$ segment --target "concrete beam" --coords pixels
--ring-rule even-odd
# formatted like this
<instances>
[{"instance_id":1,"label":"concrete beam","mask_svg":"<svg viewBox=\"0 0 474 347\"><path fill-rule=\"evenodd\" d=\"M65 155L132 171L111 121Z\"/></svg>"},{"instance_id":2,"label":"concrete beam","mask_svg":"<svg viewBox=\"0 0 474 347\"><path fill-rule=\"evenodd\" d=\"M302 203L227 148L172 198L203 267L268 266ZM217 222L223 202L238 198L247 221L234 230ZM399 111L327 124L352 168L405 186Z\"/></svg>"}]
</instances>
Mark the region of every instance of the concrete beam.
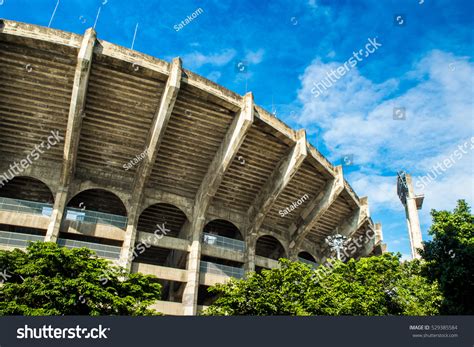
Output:
<instances>
[{"instance_id":1,"label":"concrete beam","mask_svg":"<svg viewBox=\"0 0 474 347\"><path fill-rule=\"evenodd\" d=\"M260 256L256 255L258 256L255 256L255 265L258 266L270 269L279 268L279 262L276 260Z\"/></svg>"},{"instance_id":2,"label":"concrete beam","mask_svg":"<svg viewBox=\"0 0 474 347\"><path fill-rule=\"evenodd\" d=\"M341 166L335 167L335 177L327 182L322 190L308 205L302 212L299 220L302 221L297 225L292 225L289 232L293 232L293 239L290 243L290 250L297 250L300 246L306 236L317 223L336 200L344 188L344 184L343 171Z\"/></svg>"},{"instance_id":3,"label":"concrete beam","mask_svg":"<svg viewBox=\"0 0 474 347\"><path fill-rule=\"evenodd\" d=\"M185 252L189 251L191 243L187 240L182 239L174 237L164 236L160 238L156 236L156 235L152 233L142 232L138 232L137 239L136 241L141 242L157 247L168 249L176 250Z\"/></svg>"},{"instance_id":4,"label":"concrete beam","mask_svg":"<svg viewBox=\"0 0 474 347\"><path fill-rule=\"evenodd\" d=\"M81 40L83 39L81 35L66 32L41 26L3 19L0 19L0 33L18 38L18 41L21 42L27 39L43 42L46 44L53 44L56 46L66 46L72 48L77 48L81 47Z\"/></svg>"},{"instance_id":5,"label":"concrete beam","mask_svg":"<svg viewBox=\"0 0 474 347\"><path fill-rule=\"evenodd\" d=\"M359 199L359 208L355 209L351 216L343 221L336 229L338 233L342 235L347 237L351 237L354 233L358 231L367 220L370 216L368 201L368 197L363 197Z\"/></svg>"},{"instance_id":6,"label":"concrete beam","mask_svg":"<svg viewBox=\"0 0 474 347\"><path fill-rule=\"evenodd\" d=\"M53 210L47 231L45 241L57 242L60 227L64 212L68 199L70 184L74 176L78 148L82 123L86 100L87 91L92 61L94 48L96 41L96 32L91 27L85 33L79 50L73 85L68 118L67 126L64 143L63 161L60 179L60 187L56 195Z\"/></svg>"},{"instance_id":7,"label":"concrete beam","mask_svg":"<svg viewBox=\"0 0 474 347\"><path fill-rule=\"evenodd\" d=\"M148 264L144 263L140 263L134 262L131 267L131 272L136 273L138 272L143 274L152 275L156 276L157 278L172 281L184 282L186 279L186 274L187 276L186 270L175 268Z\"/></svg>"},{"instance_id":8,"label":"concrete beam","mask_svg":"<svg viewBox=\"0 0 474 347\"><path fill-rule=\"evenodd\" d=\"M199 279L199 283L200 285L211 286L218 284L223 284L227 282L231 279L231 277L226 275L221 275L209 273L202 273ZM196 313L194 314L197 314L198 310L198 306L196 306ZM187 315L186 312L185 308L183 308L184 310L184 315Z\"/></svg>"},{"instance_id":9,"label":"concrete beam","mask_svg":"<svg viewBox=\"0 0 474 347\"><path fill-rule=\"evenodd\" d=\"M149 132L145 148L147 156L142 160L135 176L130 202L131 209L128 214L128 222L123 245L120 257L120 264L127 269L130 269L132 257L136 236L141 203L144 197L144 188L150 175L170 118L176 101L181 84L182 74L182 63L180 58L174 58L170 67L169 76L157 111L154 116L152 126Z\"/></svg>"},{"instance_id":10,"label":"concrete beam","mask_svg":"<svg viewBox=\"0 0 474 347\"><path fill-rule=\"evenodd\" d=\"M252 93L248 93L244 96L241 110L237 116L235 117L214 158L210 165L206 175L201 183L195 198L194 215L199 217L205 215L212 199L219 187L227 170L230 166L235 156L239 150L254 120L254 102Z\"/></svg>"},{"instance_id":11,"label":"concrete beam","mask_svg":"<svg viewBox=\"0 0 474 347\"><path fill-rule=\"evenodd\" d=\"M296 143L291 150L288 156L282 159L263 187L253 203L248 210L249 220L248 234L253 234L257 232L262 224L266 216L270 211L273 205L300 167L307 155L306 138L306 134L304 130L301 130L296 132Z\"/></svg>"},{"instance_id":12,"label":"concrete beam","mask_svg":"<svg viewBox=\"0 0 474 347\"><path fill-rule=\"evenodd\" d=\"M372 253L376 247L377 246L376 237L376 230L373 230L373 233L375 233L375 236L373 238L366 240L366 242L362 248L358 253L357 258L364 257L365 257Z\"/></svg>"},{"instance_id":13,"label":"concrete beam","mask_svg":"<svg viewBox=\"0 0 474 347\"><path fill-rule=\"evenodd\" d=\"M212 257L229 260L237 262L245 263L245 256L244 252L233 250L206 244L202 244L201 254Z\"/></svg>"},{"instance_id":14,"label":"concrete beam","mask_svg":"<svg viewBox=\"0 0 474 347\"><path fill-rule=\"evenodd\" d=\"M156 301L156 302L148 308L153 309L161 313L166 316L181 316L183 313L182 307L181 303L166 301Z\"/></svg>"},{"instance_id":15,"label":"concrete beam","mask_svg":"<svg viewBox=\"0 0 474 347\"><path fill-rule=\"evenodd\" d=\"M375 239L375 243L377 244L381 242L383 242L383 237L382 224L380 223L376 223L375 226L375 230L376 234Z\"/></svg>"}]
</instances>

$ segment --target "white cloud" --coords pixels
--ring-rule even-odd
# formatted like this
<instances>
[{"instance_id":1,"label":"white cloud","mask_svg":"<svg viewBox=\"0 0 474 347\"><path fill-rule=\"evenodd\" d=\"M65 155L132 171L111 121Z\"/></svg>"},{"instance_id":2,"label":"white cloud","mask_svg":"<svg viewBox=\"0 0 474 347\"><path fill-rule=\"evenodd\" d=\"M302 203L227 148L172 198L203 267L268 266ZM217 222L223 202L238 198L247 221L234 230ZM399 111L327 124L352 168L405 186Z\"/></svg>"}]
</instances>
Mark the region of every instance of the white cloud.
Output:
<instances>
[{"instance_id":1,"label":"white cloud","mask_svg":"<svg viewBox=\"0 0 474 347\"><path fill-rule=\"evenodd\" d=\"M317 98L310 92L315 83L326 77L326 71L337 68L341 63L324 63L319 59L314 60L301 77L301 88L298 92L298 98L304 107L296 120L312 134L318 127L323 134L323 139L330 152L330 159L335 160L346 154L353 154L355 164L360 166L360 170L349 175L349 180L359 195L368 195L372 205L398 211L401 207L395 189L395 172L404 168L415 177L424 174L436 162L456 149L457 145L472 137L474 129L473 100L473 86L474 64L469 62L466 58L435 50L430 52L416 63L411 71L400 77L400 81L407 81L413 86L400 94L399 83L393 78L377 84L365 77L355 68L335 82L330 88ZM470 155L460 160L433 183L426 187L423 219L427 220L430 207L453 209L456 198L465 198L472 203L474 199L472 150ZM393 107L406 107L406 120L393 120Z\"/></svg>"},{"instance_id":2,"label":"white cloud","mask_svg":"<svg viewBox=\"0 0 474 347\"><path fill-rule=\"evenodd\" d=\"M369 199L369 205L373 213L382 209L389 208L392 210L396 210L403 211L403 207L397 195L396 188L396 176L385 176L375 172L369 172L362 170L360 171L351 173L347 177L348 181L350 181L351 185L359 196L367 196Z\"/></svg>"},{"instance_id":3,"label":"white cloud","mask_svg":"<svg viewBox=\"0 0 474 347\"><path fill-rule=\"evenodd\" d=\"M246 55L244 61L248 62L247 63L255 65L260 63L263 59L263 57L265 52L263 49L259 49L256 51L249 51Z\"/></svg>"},{"instance_id":4,"label":"white cloud","mask_svg":"<svg viewBox=\"0 0 474 347\"><path fill-rule=\"evenodd\" d=\"M236 53L235 49L226 49L220 52L207 55L200 52L195 52L184 55L182 58L186 68L192 69L200 67L207 64L218 67L223 66L227 64L235 57Z\"/></svg>"}]
</instances>

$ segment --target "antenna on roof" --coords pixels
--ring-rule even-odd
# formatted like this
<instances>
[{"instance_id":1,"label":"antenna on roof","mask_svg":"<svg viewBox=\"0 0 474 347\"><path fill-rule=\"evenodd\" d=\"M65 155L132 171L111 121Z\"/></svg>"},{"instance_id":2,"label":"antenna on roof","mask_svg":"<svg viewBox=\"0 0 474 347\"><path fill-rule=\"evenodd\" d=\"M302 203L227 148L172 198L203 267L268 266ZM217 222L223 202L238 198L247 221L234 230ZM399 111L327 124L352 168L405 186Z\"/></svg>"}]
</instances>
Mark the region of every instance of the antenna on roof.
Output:
<instances>
[{"instance_id":1,"label":"antenna on roof","mask_svg":"<svg viewBox=\"0 0 474 347\"><path fill-rule=\"evenodd\" d=\"M276 109L275 109L274 105L274 101L273 94L272 95L272 115L276 117L277 115Z\"/></svg>"},{"instance_id":2,"label":"antenna on roof","mask_svg":"<svg viewBox=\"0 0 474 347\"><path fill-rule=\"evenodd\" d=\"M138 28L139 24L138 21L135 28L135 30L134 35L131 47L132 51L133 50L135 41Z\"/></svg>"},{"instance_id":3,"label":"antenna on roof","mask_svg":"<svg viewBox=\"0 0 474 347\"><path fill-rule=\"evenodd\" d=\"M60 0L58 0L53 12L49 22L48 27L48 29L51 25L57 9L60 2Z\"/></svg>"},{"instance_id":4,"label":"antenna on roof","mask_svg":"<svg viewBox=\"0 0 474 347\"><path fill-rule=\"evenodd\" d=\"M96 17L93 28L95 29L97 24L98 20L101 10L101 6L100 5L96 16Z\"/></svg>"}]
</instances>

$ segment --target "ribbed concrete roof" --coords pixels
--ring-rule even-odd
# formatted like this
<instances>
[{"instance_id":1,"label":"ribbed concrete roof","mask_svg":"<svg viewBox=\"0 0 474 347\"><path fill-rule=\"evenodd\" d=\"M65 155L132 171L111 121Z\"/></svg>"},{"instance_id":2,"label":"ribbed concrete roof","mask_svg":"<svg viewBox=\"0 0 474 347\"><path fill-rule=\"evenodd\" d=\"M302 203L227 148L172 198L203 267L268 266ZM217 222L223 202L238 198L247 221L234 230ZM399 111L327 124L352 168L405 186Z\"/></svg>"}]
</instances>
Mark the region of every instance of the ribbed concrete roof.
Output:
<instances>
[{"instance_id":1,"label":"ribbed concrete roof","mask_svg":"<svg viewBox=\"0 0 474 347\"><path fill-rule=\"evenodd\" d=\"M250 217L249 224L260 217L259 228L291 241L297 228L312 221L307 218L317 217L317 223L304 233L305 242L320 243L326 235L331 234L364 205L346 181L342 181L343 189L329 206L318 214L314 211L331 181L341 178L341 168L336 168L309 143L305 143L306 156L273 198L265 196L271 180L280 177L282 164L293 152L300 134L263 109L254 105L254 121L212 195L209 212L239 216L242 221ZM154 118L161 101L172 66L168 62L100 40L95 43L88 83L73 180L79 186L85 184L113 191L125 200L133 189L139 165L125 171L124 165L147 148ZM54 129L66 134L78 54L84 38L80 35L2 19L0 23L0 165L2 172L14 160L21 160ZM231 127L233 121L242 109L243 97L183 68L180 88L153 165L144 187L144 195L149 203L158 196L171 196L172 200L193 203L214 159ZM64 143L45 152L29 173L39 176L53 188L60 179L64 153ZM310 197L293 211L282 217L279 212L292 205L306 194ZM367 213L365 222L373 229L372 221Z\"/></svg>"}]
</instances>

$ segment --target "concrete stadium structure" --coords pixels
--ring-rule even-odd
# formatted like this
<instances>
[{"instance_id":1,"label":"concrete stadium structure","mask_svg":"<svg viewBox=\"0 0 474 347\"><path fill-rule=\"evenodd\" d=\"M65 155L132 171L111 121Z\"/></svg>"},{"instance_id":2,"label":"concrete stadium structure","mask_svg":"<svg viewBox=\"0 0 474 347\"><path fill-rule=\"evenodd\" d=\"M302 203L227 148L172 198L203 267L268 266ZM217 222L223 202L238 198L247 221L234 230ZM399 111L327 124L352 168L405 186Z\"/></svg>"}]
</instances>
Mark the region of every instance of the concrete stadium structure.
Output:
<instances>
[{"instance_id":1,"label":"concrete stadium structure","mask_svg":"<svg viewBox=\"0 0 474 347\"><path fill-rule=\"evenodd\" d=\"M381 226L370 219L367 198L359 198L344 179L342 167L332 165L306 139L305 130L295 131L254 103L251 92L242 97L183 68L178 57L170 63L97 39L94 29L88 29L83 36L33 25L0 19L0 244L2 248L25 247L30 240L52 241L68 247L88 247L132 271L156 275L163 286L163 299L155 307L163 313L175 315L194 315L212 300L206 289L231 277L242 277L246 272L279 266L276 259L286 257L316 265L333 255L324 241L326 237L337 233L363 241L351 256L360 257L383 252ZM45 142L52 132L59 135L55 143ZM373 233L373 238L363 237L369 231Z\"/></svg>"}]
</instances>

